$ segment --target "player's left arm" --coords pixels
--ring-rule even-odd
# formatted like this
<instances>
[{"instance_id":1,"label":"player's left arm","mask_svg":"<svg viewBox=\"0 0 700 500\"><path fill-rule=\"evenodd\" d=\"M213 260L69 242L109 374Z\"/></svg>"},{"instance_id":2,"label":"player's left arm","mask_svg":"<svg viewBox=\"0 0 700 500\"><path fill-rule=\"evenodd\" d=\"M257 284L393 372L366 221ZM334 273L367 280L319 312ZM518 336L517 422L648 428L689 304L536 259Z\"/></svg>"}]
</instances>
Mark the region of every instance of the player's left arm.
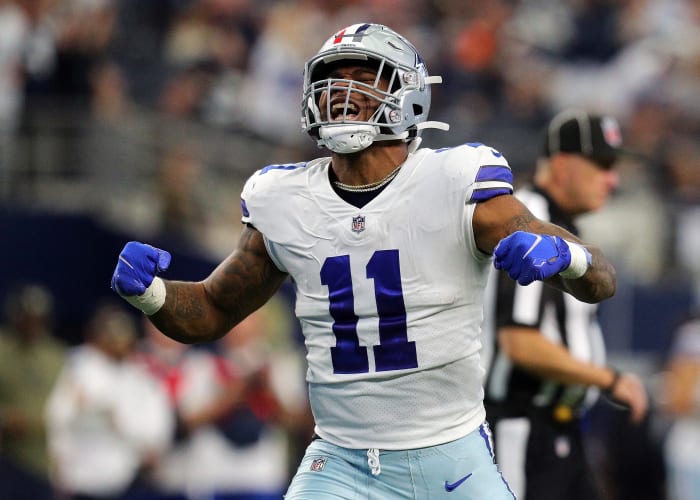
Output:
<instances>
[{"instance_id":1,"label":"player's left arm","mask_svg":"<svg viewBox=\"0 0 700 500\"><path fill-rule=\"evenodd\" d=\"M564 228L535 217L526 206L513 195L500 195L480 203L475 208L472 222L475 239L480 251L495 255L495 266L508 272L511 277L525 286L535 280L542 280L555 287L569 293L581 301L592 303L599 302L612 296L616 288L616 270L598 247L585 243ZM541 240L537 235L550 235Z\"/></svg>"}]
</instances>

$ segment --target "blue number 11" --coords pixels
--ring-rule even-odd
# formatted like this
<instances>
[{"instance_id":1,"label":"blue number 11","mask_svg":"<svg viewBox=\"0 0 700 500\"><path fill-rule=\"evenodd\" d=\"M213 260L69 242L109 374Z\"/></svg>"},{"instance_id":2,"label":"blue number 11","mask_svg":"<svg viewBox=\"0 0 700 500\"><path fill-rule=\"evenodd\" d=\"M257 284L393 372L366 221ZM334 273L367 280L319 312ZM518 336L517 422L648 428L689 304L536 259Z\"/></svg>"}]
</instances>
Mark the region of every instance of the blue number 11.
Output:
<instances>
[{"instance_id":1,"label":"blue number 11","mask_svg":"<svg viewBox=\"0 0 700 500\"><path fill-rule=\"evenodd\" d=\"M376 371L389 371L418 367L415 341L408 341L406 321L406 313L401 284L398 250L380 250L373 254L366 266L366 278L374 280L375 298L379 320L379 344L373 346ZM336 339L336 346L331 348L331 355L334 373L342 374L365 373L369 372L369 361L366 346L360 346L357 330L358 318L354 311L354 299L349 255L326 258L321 270L321 283L329 288L330 313L334 321L332 329Z\"/></svg>"}]
</instances>

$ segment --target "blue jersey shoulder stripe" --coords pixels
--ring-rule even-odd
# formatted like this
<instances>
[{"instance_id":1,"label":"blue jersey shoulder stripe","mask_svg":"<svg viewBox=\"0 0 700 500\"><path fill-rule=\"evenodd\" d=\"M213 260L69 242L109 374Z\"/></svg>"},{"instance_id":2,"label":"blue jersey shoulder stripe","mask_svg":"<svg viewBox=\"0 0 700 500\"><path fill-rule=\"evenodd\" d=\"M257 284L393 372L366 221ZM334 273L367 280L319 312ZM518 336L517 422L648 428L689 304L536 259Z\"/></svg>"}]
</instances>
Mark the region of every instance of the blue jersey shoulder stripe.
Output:
<instances>
[{"instance_id":1,"label":"blue jersey shoulder stripe","mask_svg":"<svg viewBox=\"0 0 700 500\"><path fill-rule=\"evenodd\" d=\"M477 173L476 178L476 182L493 181L502 181L512 183L513 179L512 171L509 167L502 165L481 165Z\"/></svg>"}]
</instances>

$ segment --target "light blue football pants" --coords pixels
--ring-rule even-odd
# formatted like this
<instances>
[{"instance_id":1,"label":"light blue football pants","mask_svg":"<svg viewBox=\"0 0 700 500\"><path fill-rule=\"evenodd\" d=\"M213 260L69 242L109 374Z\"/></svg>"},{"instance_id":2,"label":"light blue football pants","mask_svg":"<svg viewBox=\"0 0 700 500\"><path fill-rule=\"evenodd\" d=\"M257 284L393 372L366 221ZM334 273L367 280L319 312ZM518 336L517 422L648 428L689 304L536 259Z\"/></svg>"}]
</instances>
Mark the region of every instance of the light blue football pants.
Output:
<instances>
[{"instance_id":1,"label":"light blue football pants","mask_svg":"<svg viewBox=\"0 0 700 500\"><path fill-rule=\"evenodd\" d=\"M426 500L434 499L495 500L511 500L516 499L495 464L491 436L488 426L485 422L478 429L464 437L448 443L431 447L401 451L371 450L364 449L358 450L339 447L321 439L314 440L308 447L299 467L285 496L285 500L391 500L395 499Z\"/></svg>"}]
</instances>

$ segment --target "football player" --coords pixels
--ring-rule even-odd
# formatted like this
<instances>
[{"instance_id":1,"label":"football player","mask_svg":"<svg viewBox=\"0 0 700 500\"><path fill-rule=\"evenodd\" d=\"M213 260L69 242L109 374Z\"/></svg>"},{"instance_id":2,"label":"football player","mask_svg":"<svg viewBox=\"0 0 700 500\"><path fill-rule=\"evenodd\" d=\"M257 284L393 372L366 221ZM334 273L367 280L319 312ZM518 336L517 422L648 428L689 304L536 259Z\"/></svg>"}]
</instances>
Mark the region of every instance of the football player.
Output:
<instances>
[{"instance_id":1,"label":"football player","mask_svg":"<svg viewBox=\"0 0 700 500\"><path fill-rule=\"evenodd\" d=\"M382 24L356 24L337 31L305 65L301 126L330 156L295 164L270 165L251 175L242 192L243 231L238 246L210 275L200 282L169 281L156 276L169 266L169 253L140 242L128 242L119 257L111 285L115 291L144 312L166 334L184 343L216 340L269 299L289 276L296 288L296 313L302 325L307 350L309 395L316 426L315 433L288 491L285 499L366 498L427 498L514 499L496 464L484 410L479 338L486 273L492 262L523 285L541 279L588 302L600 301L615 293L615 270L598 249L583 243L564 229L540 220L512 195L512 173L504 156L489 146L471 142L435 150L419 147L423 128L446 128L445 124L428 121L431 85L441 80L430 75L416 48L402 36Z\"/></svg>"}]
</instances>

